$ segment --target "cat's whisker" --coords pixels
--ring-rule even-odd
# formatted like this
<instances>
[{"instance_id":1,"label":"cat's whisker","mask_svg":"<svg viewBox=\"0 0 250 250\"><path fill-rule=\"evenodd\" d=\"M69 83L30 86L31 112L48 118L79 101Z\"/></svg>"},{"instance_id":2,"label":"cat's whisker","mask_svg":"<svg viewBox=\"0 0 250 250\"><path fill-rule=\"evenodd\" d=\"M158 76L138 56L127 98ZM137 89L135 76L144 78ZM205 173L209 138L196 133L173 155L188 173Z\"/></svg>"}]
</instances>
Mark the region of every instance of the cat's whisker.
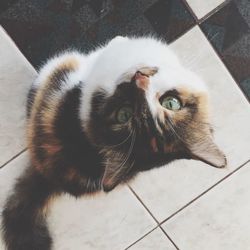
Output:
<instances>
[{"instance_id":1,"label":"cat's whisker","mask_svg":"<svg viewBox=\"0 0 250 250\"><path fill-rule=\"evenodd\" d=\"M113 178L117 178L120 173L122 173L121 169L124 167L128 160L132 152L134 146L136 135L135 131L133 129L133 133L130 146L127 154L121 164L118 168L118 171L114 174ZM128 171L129 170L125 171L128 172ZM130 168L132 167L131 165Z\"/></svg>"},{"instance_id":2,"label":"cat's whisker","mask_svg":"<svg viewBox=\"0 0 250 250\"><path fill-rule=\"evenodd\" d=\"M134 144L136 135L135 137L135 131L133 131L133 134L131 142L127 155L126 155L124 160L119 168L119 169L123 167L126 163L132 152L132 151Z\"/></svg>"},{"instance_id":3,"label":"cat's whisker","mask_svg":"<svg viewBox=\"0 0 250 250\"><path fill-rule=\"evenodd\" d=\"M168 124L170 129L177 138L185 144L186 144L186 142L179 134L175 129L173 124L171 118L167 117L166 121L167 121Z\"/></svg>"},{"instance_id":4,"label":"cat's whisker","mask_svg":"<svg viewBox=\"0 0 250 250\"><path fill-rule=\"evenodd\" d=\"M136 160L132 161L129 167L128 169L127 167L126 173L128 173L133 166L135 162L135 161Z\"/></svg>"},{"instance_id":5,"label":"cat's whisker","mask_svg":"<svg viewBox=\"0 0 250 250\"><path fill-rule=\"evenodd\" d=\"M127 142L130 137L133 133L133 130L131 130L131 131L127 137L121 142L120 143L109 146L105 146L108 148L114 148L122 145L126 142Z\"/></svg>"}]
</instances>

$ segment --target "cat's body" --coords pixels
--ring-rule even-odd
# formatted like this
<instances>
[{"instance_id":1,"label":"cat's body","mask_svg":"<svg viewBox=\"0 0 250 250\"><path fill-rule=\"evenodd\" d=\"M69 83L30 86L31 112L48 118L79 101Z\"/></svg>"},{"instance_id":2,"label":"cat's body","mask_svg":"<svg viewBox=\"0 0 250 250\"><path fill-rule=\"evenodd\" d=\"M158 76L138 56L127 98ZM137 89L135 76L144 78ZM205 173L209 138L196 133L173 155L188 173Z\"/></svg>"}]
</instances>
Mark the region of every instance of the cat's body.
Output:
<instances>
[{"instance_id":1,"label":"cat's body","mask_svg":"<svg viewBox=\"0 0 250 250\"><path fill-rule=\"evenodd\" d=\"M105 46L98 49L92 53L85 55L75 52L67 52L52 59L42 68L37 79L29 92L27 113L28 125L28 148L30 153L31 165L19 179L13 193L7 201L3 215L4 237L8 250L50 250L52 242L46 225L45 214L45 209L51 197L63 192L69 193L77 197L89 193L93 193L101 190L110 191L119 183L127 181L139 172L157 167L176 159L185 158L199 159L220 168L226 164L224 156L213 143L207 113L207 91L201 80L196 76L182 67L178 60L165 44L150 38L133 39L117 37ZM169 110L162 106L172 104L179 108Z\"/></svg>"}]
</instances>

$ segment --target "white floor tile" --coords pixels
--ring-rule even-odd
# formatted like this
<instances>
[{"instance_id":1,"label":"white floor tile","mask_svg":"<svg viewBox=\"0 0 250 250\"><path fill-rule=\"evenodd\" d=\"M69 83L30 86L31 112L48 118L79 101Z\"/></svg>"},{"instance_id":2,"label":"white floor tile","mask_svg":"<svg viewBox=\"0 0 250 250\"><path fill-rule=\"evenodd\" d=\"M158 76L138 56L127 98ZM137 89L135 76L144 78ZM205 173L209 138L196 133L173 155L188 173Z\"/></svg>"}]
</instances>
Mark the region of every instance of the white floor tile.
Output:
<instances>
[{"instance_id":1,"label":"white floor tile","mask_svg":"<svg viewBox=\"0 0 250 250\"><path fill-rule=\"evenodd\" d=\"M201 162L184 160L175 162L166 167L142 174L133 181L131 185L134 190L157 219L162 221L181 208L204 191L236 168L250 159L250 110L249 105L245 98L220 60L198 27L196 27L171 45L172 49L178 54L185 65L198 73L207 83L211 93L211 98L213 114L213 123L215 126L215 140L225 153L228 159L228 167L225 169L215 169Z\"/></svg>"},{"instance_id":2,"label":"white floor tile","mask_svg":"<svg viewBox=\"0 0 250 250\"><path fill-rule=\"evenodd\" d=\"M157 228L148 235L142 239L134 245L129 248L129 250L155 250L153 249L162 250L176 250L175 246L174 246L166 236L161 230L162 229Z\"/></svg>"},{"instance_id":3,"label":"white floor tile","mask_svg":"<svg viewBox=\"0 0 250 250\"><path fill-rule=\"evenodd\" d=\"M58 199L52 207L48 221L54 240L54 250L80 250L84 249L89 250L97 250L124 249L156 226L155 222L127 187L124 186L115 190L108 194L103 194L97 195L92 198L83 197L82 199L76 200L75 198L67 196L66 195Z\"/></svg>"},{"instance_id":4,"label":"white floor tile","mask_svg":"<svg viewBox=\"0 0 250 250\"><path fill-rule=\"evenodd\" d=\"M190 7L191 7L195 14L199 19L203 17L207 14L213 10L225 1L226 0L186 0L188 3Z\"/></svg>"},{"instance_id":5,"label":"white floor tile","mask_svg":"<svg viewBox=\"0 0 250 250\"><path fill-rule=\"evenodd\" d=\"M185 250L237 250L250 250L250 236L249 238L250 226L249 222L250 220L250 164L248 164L232 176L221 183L213 189L168 221L163 226L164 229L176 243L180 249Z\"/></svg>"},{"instance_id":6,"label":"white floor tile","mask_svg":"<svg viewBox=\"0 0 250 250\"><path fill-rule=\"evenodd\" d=\"M24 131L25 133L25 107L28 90L36 75L35 71L33 68L23 56L5 32L0 26L0 102L0 152L1 150L0 159L0 166L22 150L25 146Z\"/></svg>"}]
</instances>

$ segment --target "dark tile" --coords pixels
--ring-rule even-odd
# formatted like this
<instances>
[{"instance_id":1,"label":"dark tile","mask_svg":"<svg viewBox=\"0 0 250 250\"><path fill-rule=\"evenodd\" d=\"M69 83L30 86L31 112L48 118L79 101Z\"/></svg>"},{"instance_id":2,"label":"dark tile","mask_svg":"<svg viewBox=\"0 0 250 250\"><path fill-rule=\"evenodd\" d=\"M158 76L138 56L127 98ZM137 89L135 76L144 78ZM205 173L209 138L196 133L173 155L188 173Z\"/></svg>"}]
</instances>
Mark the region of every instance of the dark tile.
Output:
<instances>
[{"instance_id":1,"label":"dark tile","mask_svg":"<svg viewBox=\"0 0 250 250\"><path fill-rule=\"evenodd\" d=\"M193 26L195 22L192 16L186 8L182 1L178 0L160 0L153 4L145 13L145 15L156 31L160 35L164 37L167 41L171 41L175 39L179 36L185 31Z\"/></svg>"},{"instance_id":2,"label":"dark tile","mask_svg":"<svg viewBox=\"0 0 250 250\"><path fill-rule=\"evenodd\" d=\"M95 12L97 16L103 16L105 15L112 10L112 4L111 0L89 0L88 2L89 4Z\"/></svg>"},{"instance_id":3,"label":"dark tile","mask_svg":"<svg viewBox=\"0 0 250 250\"><path fill-rule=\"evenodd\" d=\"M249 0L233 0L224 7L201 24L201 27L206 35L213 45L221 57L227 67L241 87L245 94L250 100L250 31L250 4Z\"/></svg>"},{"instance_id":4,"label":"dark tile","mask_svg":"<svg viewBox=\"0 0 250 250\"><path fill-rule=\"evenodd\" d=\"M19 0L1 0L0 3L0 13L3 12L9 8L16 2Z\"/></svg>"},{"instance_id":5,"label":"dark tile","mask_svg":"<svg viewBox=\"0 0 250 250\"><path fill-rule=\"evenodd\" d=\"M152 34L164 37L167 41L171 41L182 34L194 24L194 20L180 0L78 0L0 0L0 23L4 28L27 58L34 66L38 66L51 55L67 48L75 48L86 51L92 49L97 45L117 35L145 35Z\"/></svg>"}]
</instances>

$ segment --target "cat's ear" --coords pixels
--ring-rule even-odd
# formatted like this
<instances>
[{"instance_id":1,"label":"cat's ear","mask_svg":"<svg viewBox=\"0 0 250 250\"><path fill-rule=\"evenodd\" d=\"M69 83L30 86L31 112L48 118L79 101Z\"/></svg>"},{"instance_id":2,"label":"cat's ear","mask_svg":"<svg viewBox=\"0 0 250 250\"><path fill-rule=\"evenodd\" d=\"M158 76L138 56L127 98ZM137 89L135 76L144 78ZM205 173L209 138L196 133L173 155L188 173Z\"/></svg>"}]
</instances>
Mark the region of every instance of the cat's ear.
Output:
<instances>
[{"instance_id":1,"label":"cat's ear","mask_svg":"<svg viewBox=\"0 0 250 250\"><path fill-rule=\"evenodd\" d=\"M189 148L192 158L198 160L202 161L214 167L218 168L222 168L226 166L227 162L226 158L224 154L218 147L213 140L212 136L210 135L204 139L192 144Z\"/></svg>"},{"instance_id":2,"label":"cat's ear","mask_svg":"<svg viewBox=\"0 0 250 250\"><path fill-rule=\"evenodd\" d=\"M115 188L118 184L123 183L126 178L127 173L128 171L128 167L129 163L128 162L124 164L124 161L122 161L123 157L122 159L119 153L112 152L112 157L108 156L106 159L108 160L105 163L105 169L104 174L102 180L102 187L105 192L108 192Z\"/></svg>"}]
</instances>

